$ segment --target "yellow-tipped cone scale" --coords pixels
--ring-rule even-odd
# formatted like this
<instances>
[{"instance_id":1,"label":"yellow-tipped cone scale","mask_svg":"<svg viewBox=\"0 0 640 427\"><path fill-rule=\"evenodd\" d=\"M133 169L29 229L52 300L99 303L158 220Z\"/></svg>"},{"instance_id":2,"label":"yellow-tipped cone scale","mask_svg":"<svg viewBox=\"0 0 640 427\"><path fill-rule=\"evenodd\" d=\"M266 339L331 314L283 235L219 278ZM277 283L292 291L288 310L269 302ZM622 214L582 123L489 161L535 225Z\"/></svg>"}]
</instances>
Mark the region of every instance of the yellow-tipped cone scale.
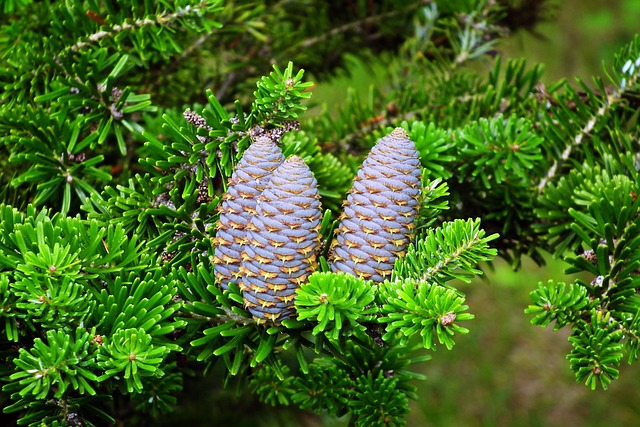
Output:
<instances>
[{"instance_id":1,"label":"yellow-tipped cone scale","mask_svg":"<svg viewBox=\"0 0 640 427\"><path fill-rule=\"evenodd\" d=\"M310 169L299 156L292 156L276 169L257 203L256 212L248 225L248 241L244 248L240 273L242 279L241 288L246 307L256 320L277 324L295 313L294 302L296 291L306 281L317 265L316 257L321 237L319 233L322 218L317 183Z\"/></svg>"},{"instance_id":2,"label":"yellow-tipped cone scale","mask_svg":"<svg viewBox=\"0 0 640 427\"><path fill-rule=\"evenodd\" d=\"M391 275L396 258L403 256L412 236L421 188L421 169L419 154L413 142L403 128L397 128L388 135L378 140L359 170L348 194L332 246L329 263L333 272L346 272L365 279L380 283Z\"/></svg>"},{"instance_id":3,"label":"yellow-tipped cone scale","mask_svg":"<svg viewBox=\"0 0 640 427\"><path fill-rule=\"evenodd\" d=\"M215 251L213 260L216 279L223 289L227 289L229 281L239 284L239 270L241 263L241 254L248 237L246 227L251 217L255 215L257 200L271 178L272 173L284 162L284 157L279 147L271 139L264 137L258 137L246 150L228 182L228 188L218 208L220 216L216 226L217 231L214 240Z\"/></svg>"}]
</instances>

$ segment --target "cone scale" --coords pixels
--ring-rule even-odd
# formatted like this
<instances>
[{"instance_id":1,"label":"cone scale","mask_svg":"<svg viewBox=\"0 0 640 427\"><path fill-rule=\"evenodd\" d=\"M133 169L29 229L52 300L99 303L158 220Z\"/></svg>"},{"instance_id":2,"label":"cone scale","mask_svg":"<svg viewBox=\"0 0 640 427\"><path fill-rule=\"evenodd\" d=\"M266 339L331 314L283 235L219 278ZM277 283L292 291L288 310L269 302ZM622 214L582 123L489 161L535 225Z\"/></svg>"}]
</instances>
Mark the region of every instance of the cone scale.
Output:
<instances>
[{"instance_id":1,"label":"cone scale","mask_svg":"<svg viewBox=\"0 0 640 427\"><path fill-rule=\"evenodd\" d=\"M344 209L331 248L329 263L332 271L349 273L365 279L380 283L391 275L396 258L403 256L412 236L421 188L421 172L419 154L406 132L401 128L397 128L388 135L380 139L372 149L359 170L343 205Z\"/></svg>"},{"instance_id":2,"label":"cone scale","mask_svg":"<svg viewBox=\"0 0 640 427\"><path fill-rule=\"evenodd\" d=\"M316 180L308 167L300 157L292 156L276 169L258 201L255 214L247 226L248 240L244 247L240 272L241 280L240 284L246 308L258 322L265 322L277 324L296 313L293 303L296 290L304 283L317 266L316 257L320 241L321 214L319 196Z\"/></svg>"},{"instance_id":3,"label":"cone scale","mask_svg":"<svg viewBox=\"0 0 640 427\"><path fill-rule=\"evenodd\" d=\"M227 192L223 195L218 210L220 216L216 226L216 236L213 240L215 250L213 259L215 278L222 288L226 290L230 281L238 284L242 250L248 239L246 227L251 217L255 215L257 200L269 181L274 170L283 163L284 157L280 149L271 139L264 137L259 137L247 148L229 180Z\"/></svg>"}]
</instances>

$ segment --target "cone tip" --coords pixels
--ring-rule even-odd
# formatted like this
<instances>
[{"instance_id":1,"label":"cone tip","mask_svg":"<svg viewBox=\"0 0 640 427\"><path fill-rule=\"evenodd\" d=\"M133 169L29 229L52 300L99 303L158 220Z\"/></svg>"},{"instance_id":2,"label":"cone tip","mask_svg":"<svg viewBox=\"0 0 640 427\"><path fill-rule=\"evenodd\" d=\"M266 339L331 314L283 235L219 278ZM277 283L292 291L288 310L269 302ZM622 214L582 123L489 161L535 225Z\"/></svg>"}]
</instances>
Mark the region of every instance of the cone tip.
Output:
<instances>
[{"instance_id":1,"label":"cone tip","mask_svg":"<svg viewBox=\"0 0 640 427\"><path fill-rule=\"evenodd\" d=\"M404 129L400 127L396 127L389 135L391 137L397 139L409 139L409 137L407 133Z\"/></svg>"},{"instance_id":2,"label":"cone tip","mask_svg":"<svg viewBox=\"0 0 640 427\"><path fill-rule=\"evenodd\" d=\"M253 143L256 144L256 143L261 144L272 144L277 145L272 139L268 137L263 135L258 135L260 136L255 137Z\"/></svg>"}]
</instances>

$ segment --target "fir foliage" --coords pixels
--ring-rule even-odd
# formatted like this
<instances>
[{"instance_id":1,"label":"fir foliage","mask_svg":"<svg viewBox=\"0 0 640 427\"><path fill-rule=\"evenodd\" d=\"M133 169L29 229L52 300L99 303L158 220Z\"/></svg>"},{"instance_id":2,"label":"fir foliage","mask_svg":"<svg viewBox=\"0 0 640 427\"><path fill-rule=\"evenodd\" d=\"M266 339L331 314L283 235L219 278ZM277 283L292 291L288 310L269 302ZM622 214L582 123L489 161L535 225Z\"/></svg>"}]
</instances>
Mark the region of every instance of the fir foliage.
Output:
<instances>
[{"instance_id":1,"label":"fir foliage","mask_svg":"<svg viewBox=\"0 0 640 427\"><path fill-rule=\"evenodd\" d=\"M362 324L373 321L377 310L373 304L375 297L375 288L372 283L368 282L349 274L343 273L334 274L318 272L309 278L309 283L304 285L298 293L296 300L296 306L299 320L307 320L317 323L312 332L315 335L322 334L335 340L348 331L349 327L354 328L356 332L364 332L366 328Z\"/></svg>"},{"instance_id":2,"label":"fir foliage","mask_svg":"<svg viewBox=\"0 0 640 427\"><path fill-rule=\"evenodd\" d=\"M255 394L263 403L349 417L352 426L405 426L410 399L418 399L412 381L426 379L415 371L439 346L451 350L460 334L473 333L473 317L457 284L482 274L481 265L500 255L517 268L525 255L541 263L543 250L570 263L567 273L584 273L573 282L547 281L531 292L532 303L526 310L536 325L571 329L569 364L579 383L605 388L618 377L621 360L636 361L640 344L640 262L638 104L640 89L640 36L633 40L606 65L607 80L541 83L543 67L499 56L500 39L508 36L509 10L494 1L434 2L410 1L350 2L349 9L329 2L161 2L29 1L5 1L0 24L0 168L0 296L3 411L25 425L98 425L132 423L149 415L157 418L179 406L184 375L208 374L217 363L225 381ZM214 273L214 257L222 207L234 171L253 141L267 139L287 157L306 164L315 178L324 212L313 214L314 244L320 239L317 269L314 258L287 308L289 317L278 324L257 322L246 308L246 289L230 280L224 288ZM376 187L357 171L376 141L394 132L413 144L411 169L414 209L397 246L402 246L384 279L374 282L331 269L331 247L354 178L365 183L354 191L376 192ZM311 75L328 85L342 70L346 53L354 65L375 71L375 84L364 99L351 90L339 104L313 109Z\"/></svg>"}]
</instances>

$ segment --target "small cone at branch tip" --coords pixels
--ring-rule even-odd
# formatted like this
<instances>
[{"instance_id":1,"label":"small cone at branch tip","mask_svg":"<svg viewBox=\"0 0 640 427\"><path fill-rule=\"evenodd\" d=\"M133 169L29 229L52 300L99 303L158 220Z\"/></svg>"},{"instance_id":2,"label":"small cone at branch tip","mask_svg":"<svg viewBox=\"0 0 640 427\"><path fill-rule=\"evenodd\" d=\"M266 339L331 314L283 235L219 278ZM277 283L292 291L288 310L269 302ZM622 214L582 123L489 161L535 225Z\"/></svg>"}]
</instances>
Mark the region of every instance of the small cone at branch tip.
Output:
<instances>
[{"instance_id":1,"label":"small cone at branch tip","mask_svg":"<svg viewBox=\"0 0 640 427\"><path fill-rule=\"evenodd\" d=\"M418 204L421 188L421 168L419 154L415 146L404 129L396 128L388 135L378 140L363 163L343 204L344 208L331 248L329 263L332 271L349 273L376 283L380 283L391 275L395 259L403 254L410 241L418 208Z\"/></svg>"},{"instance_id":2,"label":"small cone at branch tip","mask_svg":"<svg viewBox=\"0 0 640 427\"><path fill-rule=\"evenodd\" d=\"M309 168L299 156L292 156L279 166L273 174L268 184L258 199L255 216L251 218L248 230L248 242L244 247L241 269L241 287L246 308L259 323L279 324L283 320L295 315L294 302L295 291L315 269L317 264L316 257L320 244L319 230L322 218L317 183Z\"/></svg>"},{"instance_id":3,"label":"small cone at branch tip","mask_svg":"<svg viewBox=\"0 0 640 427\"><path fill-rule=\"evenodd\" d=\"M238 282L241 260L242 248L248 237L246 227L251 217L255 212L258 197L267 185L274 170L283 163L284 157L279 147L271 139L264 137L258 137L245 151L228 182L228 188L217 208L220 216L216 228L216 236L213 240L214 246L214 255L213 259L215 278L222 288L226 290L229 282Z\"/></svg>"}]
</instances>

